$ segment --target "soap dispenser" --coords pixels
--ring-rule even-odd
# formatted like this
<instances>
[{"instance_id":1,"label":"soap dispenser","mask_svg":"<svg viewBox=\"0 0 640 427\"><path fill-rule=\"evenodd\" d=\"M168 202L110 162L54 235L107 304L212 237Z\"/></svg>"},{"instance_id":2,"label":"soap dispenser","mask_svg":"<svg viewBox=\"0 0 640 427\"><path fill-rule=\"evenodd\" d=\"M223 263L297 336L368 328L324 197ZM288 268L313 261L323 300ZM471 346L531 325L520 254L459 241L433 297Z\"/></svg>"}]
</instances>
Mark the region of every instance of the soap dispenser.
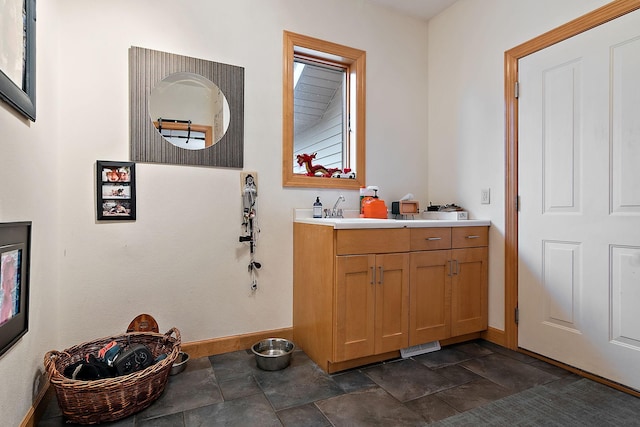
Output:
<instances>
[{"instance_id":1,"label":"soap dispenser","mask_svg":"<svg viewBox=\"0 0 640 427\"><path fill-rule=\"evenodd\" d=\"M319 199L319 195L316 199L316 200L313 205L313 218L322 218L322 204Z\"/></svg>"}]
</instances>

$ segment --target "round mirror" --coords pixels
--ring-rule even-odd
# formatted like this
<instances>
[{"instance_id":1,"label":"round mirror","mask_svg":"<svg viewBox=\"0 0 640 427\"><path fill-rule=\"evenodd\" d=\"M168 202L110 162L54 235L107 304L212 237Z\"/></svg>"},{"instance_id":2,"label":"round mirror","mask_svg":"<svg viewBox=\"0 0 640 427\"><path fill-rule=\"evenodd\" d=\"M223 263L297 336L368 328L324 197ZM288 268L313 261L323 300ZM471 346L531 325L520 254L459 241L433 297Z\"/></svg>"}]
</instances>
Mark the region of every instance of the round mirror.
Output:
<instances>
[{"instance_id":1,"label":"round mirror","mask_svg":"<svg viewBox=\"0 0 640 427\"><path fill-rule=\"evenodd\" d=\"M184 72L178 72L168 76L156 84L149 94L149 110L150 118L157 130L167 141L176 146L184 149L195 150L205 149L214 145L223 137L229 127L230 117L230 109L226 98L221 90L212 82L199 74Z\"/></svg>"}]
</instances>

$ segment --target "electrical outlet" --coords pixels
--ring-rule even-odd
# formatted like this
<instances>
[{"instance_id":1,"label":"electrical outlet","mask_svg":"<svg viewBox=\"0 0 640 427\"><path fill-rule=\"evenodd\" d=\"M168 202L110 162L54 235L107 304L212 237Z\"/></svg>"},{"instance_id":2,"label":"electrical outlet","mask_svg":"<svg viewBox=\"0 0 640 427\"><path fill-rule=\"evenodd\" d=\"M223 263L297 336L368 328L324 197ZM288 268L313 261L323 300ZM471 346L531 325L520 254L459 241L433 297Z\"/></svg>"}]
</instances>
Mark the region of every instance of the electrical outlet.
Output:
<instances>
[{"instance_id":1,"label":"electrical outlet","mask_svg":"<svg viewBox=\"0 0 640 427\"><path fill-rule=\"evenodd\" d=\"M490 204L490 189L488 188L484 189L481 189L481 204Z\"/></svg>"}]
</instances>

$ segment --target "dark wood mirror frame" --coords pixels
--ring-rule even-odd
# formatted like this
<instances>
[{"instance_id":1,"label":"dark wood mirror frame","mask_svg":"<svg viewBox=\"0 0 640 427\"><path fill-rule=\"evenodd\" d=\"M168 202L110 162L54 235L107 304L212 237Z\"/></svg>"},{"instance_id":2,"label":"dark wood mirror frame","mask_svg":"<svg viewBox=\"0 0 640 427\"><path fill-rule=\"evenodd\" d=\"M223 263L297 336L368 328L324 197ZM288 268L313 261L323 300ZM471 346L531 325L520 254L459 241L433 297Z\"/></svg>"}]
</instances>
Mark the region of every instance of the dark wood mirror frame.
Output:
<instances>
[{"instance_id":1,"label":"dark wood mirror frame","mask_svg":"<svg viewBox=\"0 0 640 427\"><path fill-rule=\"evenodd\" d=\"M24 68L23 79L21 87L17 85L0 69L0 98L16 109L21 114L30 120L35 122L36 116L36 26L36 0L26 0L24 3L24 30L25 44L24 55L22 59L24 63Z\"/></svg>"}]
</instances>

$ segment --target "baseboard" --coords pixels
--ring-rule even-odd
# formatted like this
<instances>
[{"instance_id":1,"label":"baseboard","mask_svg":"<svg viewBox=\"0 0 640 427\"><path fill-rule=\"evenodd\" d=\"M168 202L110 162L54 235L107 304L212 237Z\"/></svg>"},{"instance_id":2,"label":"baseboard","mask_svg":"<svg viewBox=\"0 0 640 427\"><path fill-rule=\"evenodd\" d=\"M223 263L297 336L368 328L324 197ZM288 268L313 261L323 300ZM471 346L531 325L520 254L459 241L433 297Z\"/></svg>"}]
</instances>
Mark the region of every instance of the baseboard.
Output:
<instances>
[{"instance_id":1,"label":"baseboard","mask_svg":"<svg viewBox=\"0 0 640 427\"><path fill-rule=\"evenodd\" d=\"M472 333L458 336L440 340L441 347L449 346L455 344L470 341L481 338L481 332L475 332L477 333Z\"/></svg>"},{"instance_id":2,"label":"baseboard","mask_svg":"<svg viewBox=\"0 0 640 427\"><path fill-rule=\"evenodd\" d=\"M393 351L391 352L369 356L356 359L353 359L342 362L333 362L335 363L328 362L327 372L331 374L334 373L370 364L392 359L396 359L401 356L400 351Z\"/></svg>"},{"instance_id":3,"label":"baseboard","mask_svg":"<svg viewBox=\"0 0 640 427\"><path fill-rule=\"evenodd\" d=\"M507 342L506 337L505 331L497 329L490 327L480 335L485 340L501 346L503 347L507 347L506 342Z\"/></svg>"},{"instance_id":4,"label":"baseboard","mask_svg":"<svg viewBox=\"0 0 640 427\"><path fill-rule=\"evenodd\" d=\"M519 347L517 351L548 363L566 370L580 376L591 380L610 387L625 393L632 395L636 397L640 397L640 391L608 379L591 373L555 360L542 355Z\"/></svg>"},{"instance_id":5,"label":"baseboard","mask_svg":"<svg viewBox=\"0 0 640 427\"><path fill-rule=\"evenodd\" d=\"M599 376L583 370L530 351L519 347L515 351L522 353L556 366L580 376L613 388L636 397L640 397L640 391ZM506 335L504 331L498 330L490 327L488 330L482 333L482 338L488 341L506 348L508 348L506 344Z\"/></svg>"},{"instance_id":6,"label":"baseboard","mask_svg":"<svg viewBox=\"0 0 640 427\"><path fill-rule=\"evenodd\" d=\"M38 423L42 416L54 392L49 383L47 377L47 382L42 388L34 400L33 404L21 422L20 427L35 427Z\"/></svg>"},{"instance_id":7,"label":"baseboard","mask_svg":"<svg viewBox=\"0 0 640 427\"><path fill-rule=\"evenodd\" d=\"M188 353L191 358L196 358L226 353L235 351L248 349L254 344L262 339L274 337L283 338L293 341L293 328L285 328L231 336L205 340L191 342L182 344L182 351Z\"/></svg>"}]
</instances>

